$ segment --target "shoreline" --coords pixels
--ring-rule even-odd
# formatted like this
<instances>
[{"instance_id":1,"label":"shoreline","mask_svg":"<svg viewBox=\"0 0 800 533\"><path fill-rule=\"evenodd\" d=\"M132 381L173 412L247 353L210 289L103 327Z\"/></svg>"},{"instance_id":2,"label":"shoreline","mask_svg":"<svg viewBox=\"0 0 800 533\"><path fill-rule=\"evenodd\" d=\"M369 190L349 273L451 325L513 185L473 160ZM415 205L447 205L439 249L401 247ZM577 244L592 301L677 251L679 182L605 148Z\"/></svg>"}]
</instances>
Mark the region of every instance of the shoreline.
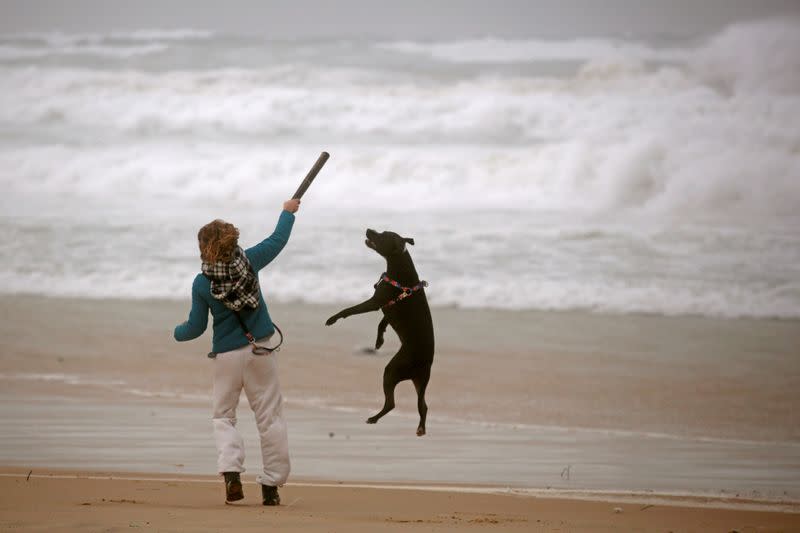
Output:
<instances>
[{"instance_id":1,"label":"shoreline","mask_svg":"<svg viewBox=\"0 0 800 533\"><path fill-rule=\"evenodd\" d=\"M593 318L615 320L628 318L645 320L688 321L732 322L746 325L753 322L766 323L800 323L800 316L785 315L709 314L689 312L681 313L629 310L598 309L590 307L558 308L510 307L463 305L448 303L441 304L429 303L432 312L471 314L524 315L528 317L542 317L550 315L563 319L585 318L589 320ZM127 303L161 305L171 307L177 305L186 306L187 312L192 302L187 298L157 296L135 297L77 296L69 294L46 295L41 292L21 291L0 292L4 298L74 302L123 304ZM359 297L358 293L353 293L351 298L338 302L272 298L267 302L269 307L286 307L290 308L305 307L321 309L326 313L331 310L338 310L352 305ZM265 298L269 297L265 288ZM362 291L361 295L368 294Z\"/></svg>"}]
</instances>

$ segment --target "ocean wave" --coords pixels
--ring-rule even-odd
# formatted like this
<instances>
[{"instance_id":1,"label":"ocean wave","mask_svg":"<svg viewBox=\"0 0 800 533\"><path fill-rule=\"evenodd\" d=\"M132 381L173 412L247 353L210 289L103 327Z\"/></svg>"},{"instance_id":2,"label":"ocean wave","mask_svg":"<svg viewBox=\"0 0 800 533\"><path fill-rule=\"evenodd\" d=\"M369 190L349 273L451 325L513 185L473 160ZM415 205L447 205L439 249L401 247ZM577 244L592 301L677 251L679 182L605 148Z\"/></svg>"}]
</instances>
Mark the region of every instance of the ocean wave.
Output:
<instances>
[{"instance_id":1,"label":"ocean wave","mask_svg":"<svg viewBox=\"0 0 800 533\"><path fill-rule=\"evenodd\" d=\"M729 91L744 92L787 92L796 94L800 89L800 55L796 52L800 47L800 16L744 22L730 25L718 33L700 41L668 46L656 46L630 40L588 38L568 40L514 39L487 38L458 41L440 41L426 42L404 41L378 43L379 48L397 53L423 57L444 63L497 65L551 62L570 62L580 65L604 65L623 75L630 71L625 66L636 65L640 70L643 64L649 63L685 66L699 79Z\"/></svg>"},{"instance_id":2,"label":"ocean wave","mask_svg":"<svg viewBox=\"0 0 800 533\"><path fill-rule=\"evenodd\" d=\"M427 296L433 306L519 310L589 311L601 313L679 315L800 319L800 235L790 227L765 233L760 227L734 229L728 226L668 224L648 229L652 222L631 218L612 224L591 217L579 223L574 215L541 218L525 212L468 210L459 212L440 210L388 213L379 209L327 209L312 199L308 212L299 217L291 245L262 277L262 287L270 301L344 305L368 298L384 262L362 244L364 228L391 229L416 239L413 253L420 275L430 283ZM240 228L243 244L258 242L273 224L282 196L249 190L259 200L252 209L221 198L193 211L174 201L165 201L161 207L150 201L147 216L121 215L117 207L105 215L88 205L75 215L68 199L62 199L60 211L39 207L49 218L33 224L28 216L4 220L0 240L4 254L0 274L0 294L26 294L95 299L186 299L199 264L194 240L197 228L214 216L231 220ZM118 196L132 214L138 206L120 189ZM323 197L315 188L314 198Z\"/></svg>"},{"instance_id":3,"label":"ocean wave","mask_svg":"<svg viewBox=\"0 0 800 533\"><path fill-rule=\"evenodd\" d=\"M452 279L443 272L427 292L429 301L433 307L454 307L464 309L491 309L513 311L575 311L617 314L648 314L666 316L702 316L723 318L800 319L800 286L772 290L757 290L752 287L725 288L711 285L698 290L682 287L632 286L626 283L592 284L588 282L538 282L533 275L512 280L507 277L488 283L482 279ZM184 301L190 293L190 287L185 281L192 267L188 265L160 275L142 275L132 271L92 274L80 277L34 274L22 276L14 272L2 271L3 279L13 279L13 284L0 282L0 294L27 294L86 299L129 299L133 300L164 299ZM338 269L336 287L319 283L320 273L299 271L287 272L275 269L265 279L270 301L344 305L359 301L369 296L364 276L357 278L350 272ZM312 293L307 290L310 286L316 287Z\"/></svg>"},{"instance_id":4,"label":"ocean wave","mask_svg":"<svg viewBox=\"0 0 800 533\"><path fill-rule=\"evenodd\" d=\"M557 79L527 74L488 75L478 71L464 78L430 78L414 72L385 72L371 63L354 66L327 64L312 68L290 56L258 68L126 70L30 64L0 67L0 119L7 127L47 129L51 125L71 128L70 134L87 130L106 136L208 135L256 137L309 135L354 140L381 138L401 142L529 143L544 140L593 140L613 136L639 139L661 135L689 123L692 131L708 132L713 127L734 129L712 133L719 138L758 134L749 131L753 123L796 148L797 139L788 123L800 116L800 54L792 53L800 44L800 23L785 22L732 26L670 65L648 66L642 60L646 53L584 55L572 75ZM168 43L137 41L132 46L72 45L42 49L0 45L0 55L44 56L54 54L93 54L124 57L165 54ZM466 55L479 58L481 52L473 49ZM580 49L604 49L589 43Z\"/></svg>"},{"instance_id":5,"label":"ocean wave","mask_svg":"<svg viewBox=\"0 0 800 533\"><path fill-rule=\"evenodd\" d=\"M96 45L112 41L117 42L130 41L134 42L169 41L188 41L207 40L217 36L215 32L204 30L186 28L184 29L147 29L127 31L113 31L102 33L70 33L58 31L46 32L31 32L9 33L0 35L0 43L8 42L15 43L43 44L50 47L71 46L86 44Z\"/></svg>"},{"instance_id":6,"label":"ocean wave","mask_svg":"<svg viewBox=\"0 0 800 533\"><path fill-rule=\"evenodd\" d=\"M484 38L464 41L425 42L403 41L379 43L380 48L396 52L424 56L441 61L457 63L514 63L568 61L581 62L614 58L635 59L643 61L683 61L690 52L684 49L658 48L636 42L607 39L578 39L569 41L532 39L512 40L493 38Z\"/></svg>"},{"instance_id":7,"label":"ocean wave","mask_svg":"<svg viewBox=\"0 0 800 533\"><path fill-rule=\"evenodd\" d=\"M27 48L16 46L0 46L0 60L15 60L67 56L87 56L111 58L130 58L161 53L168 50L168 45L157 43L132 46L75 45L67 46L60 46L53 48Z\"/></svg>"},{"instance_id":8,"label":"ocean wave","mask_svg":"<svg viewBox=\"0 0 800 533\"><path fill-rule=\"evenodd\" d=\"M194 259L177 252L152 256L166 242L180 242L188 252L200 220L193 212L259 213L267 200L276 204L294 189L322 149L333 155L308 197L313 212L336 211L340 217L310 224L315 237L344 245L344 232L364 233L351 224L410 226L425 250L432 304L455 306L798 318L797 215L800 204L800 101L794 21L735 25L700 43L669 49L633 43L585 40L538 47L539 42L379 43L361 48L336 44L348 59L315 60L331 52L331 43L245 43L270 60L258 66L189 68L182 53L206 50L213 61L226 55L239 60L239 42L204 33L48 36L38 43L0 39L0 46L32 50L104 48L145 52L135 69L96 61L26 60L0 67L0 204L4 212L2 291L85 297L186 297L186 273L196 267ZM323 261L312 253L293 265L291 278L275 270L274 297L285 300L308 300L306 288L324 274L314 268ZM131 205L148 206L154 225L133 233L109 223L114 216L73 228L84 240L74 241L60 230L88 213L123 211ZM343 267L336 291L319 290L310 298L317 303L341 303L344 292L356 294L375 273L360 266L351 252L334 257ZM551 76L519 64L503 71L491 63L546 61L546 56L576 63L566 75ZM84 257L106 256L112 241L118 256L84 270ZM407 56L435 53L433 69ZM673 228L658 235L641 234L649 226ZM448 55L474 58L467 66L447 59ZM43 225L33 229L24 224L33 217ZM313 242L300 242L299 249L313 249ZM699 231L675 229L696 223Z\"/></svg>"},{"instance_id":9,"label":"ocean wave","mask_svg":"<svg viewBox=\"0 0 800 533\"><path fill-rule=\"evenodd\" d=\"M732 25L710 39L707 44L689 59L688 63L698 76L730 92L742 94L755 93L800 95L800 17L784 19L774 19Z\"/></svg>"},{"instance_id":10,"label":"ocean wave","mask_svg":"<svg viewBox=\"0 0 800 533\"><path fill-rule=\"evenodd\" d=\"M318 144L314 147L267 141L242 145L202 141L189 145L179 142L137 143L86 150L83 146L40 146L0 152L0 186L10 194L44 195L55 198L90 198L111 201L123 192L130 201L153 202L165 197L184 204L205 205L218 199L249 207L258 205L258 199L291 191L323 148L333 153L323 178L315 184L315 204L324 207L358 208L367 196L371 208L407 211L482 209L510 209L528 212L591 213L630 213L653 220L720 220L737 227L795 216L800 202L800 156L773 137L733 141L724 135L717 139L680 139L680 134L690 135L687 124L667 139L609 139L592 142L556 142L530 147L486 147L463 145L438 145L435 151L414 146Z\"/></svg>"},{"instance_id":11,"label":"ocean wave","mask_svg":"<svg viewBox=\"0 0 800 533\"><path fill-rule=\"evenodd\" d=\"M0 35L0 61L12 62L31 61L39 59L79 57L115 59L128 59L163 54L173 45L181 43L194 43L211 39L216 35L212 32L188 29L174 30L141 30L125 32L91 33L37 32L4 34Z\"/></svg>"}]
</instances>

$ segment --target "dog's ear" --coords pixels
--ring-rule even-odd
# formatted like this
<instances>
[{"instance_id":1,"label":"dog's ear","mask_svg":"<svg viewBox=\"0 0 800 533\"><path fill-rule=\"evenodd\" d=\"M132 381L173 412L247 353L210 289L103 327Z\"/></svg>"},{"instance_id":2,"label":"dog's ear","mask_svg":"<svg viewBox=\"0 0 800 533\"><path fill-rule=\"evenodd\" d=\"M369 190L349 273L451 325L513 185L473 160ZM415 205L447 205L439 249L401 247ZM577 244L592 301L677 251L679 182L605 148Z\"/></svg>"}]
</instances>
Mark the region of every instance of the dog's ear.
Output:
<instances>
[{"instance_id":1,"label":"dog's ear","mask_svg":"<svg viewBox=\"0 0 800 533\"><path fill-rule=\"evenodd\" d=\"M406 238L402 239L407 243L413 245L415 244L415 242L413 238Z\"/></svg>"}]
</instances>

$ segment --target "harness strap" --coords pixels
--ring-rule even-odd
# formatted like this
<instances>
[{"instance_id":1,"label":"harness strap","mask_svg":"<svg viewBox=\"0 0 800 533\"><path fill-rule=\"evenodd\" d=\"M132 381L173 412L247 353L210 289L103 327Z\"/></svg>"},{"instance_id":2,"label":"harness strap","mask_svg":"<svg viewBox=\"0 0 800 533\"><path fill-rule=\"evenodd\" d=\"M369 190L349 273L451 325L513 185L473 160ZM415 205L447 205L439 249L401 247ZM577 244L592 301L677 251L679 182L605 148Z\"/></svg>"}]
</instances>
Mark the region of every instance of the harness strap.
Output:
<instances>
[{"instance_id":1,"label":"harness strap","mask_svg":"<svg viewBox=\"0 0 800 533\"><path fill-rule=\"evenodd\" d=\"M417 291L428 286L428 282L423 280L414 286L412 287L405 287L398 282L388 277L387 273L383 273L377 283L385 282L403 291L396 298L383 305L382 309L389 307L410 296Z\"/></svg>"}]
</instances>

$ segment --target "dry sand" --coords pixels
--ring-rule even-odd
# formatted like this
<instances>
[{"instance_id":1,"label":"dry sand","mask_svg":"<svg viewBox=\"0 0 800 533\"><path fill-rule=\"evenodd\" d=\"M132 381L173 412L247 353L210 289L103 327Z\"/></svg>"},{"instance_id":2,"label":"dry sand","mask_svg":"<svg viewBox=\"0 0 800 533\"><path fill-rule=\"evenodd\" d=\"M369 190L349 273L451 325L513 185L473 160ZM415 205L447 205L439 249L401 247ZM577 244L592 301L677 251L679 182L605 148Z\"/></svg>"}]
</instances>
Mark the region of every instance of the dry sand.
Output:
<instances>
[{"instance_id":1,"label":"dry sand","mask_svg":"<svg viewBox=\"0 0 800 533\"><path fill-rule=\"evenodd\" d=\"M37 472L28 479L25 471L17 471L0 477L0 530L53 531L261 531L266 530L296 532L465 531L475 532L492 531L526 532L539 531L716 531L767 532L800 530L800 515L796 514L692 507L681 504L633 504L537 498L507 494L450 492L445 487L436 491L384 487L320 486L310 483L285 486L280 493L284 504L277 509L260 506L259 493L254 485L245 485L245 500L234 505L223 504L223 487L218 478L185 476L179 479L150 476L146 479L107 474L89 475L77 472Z\"/></svg>"}]
</instances>

